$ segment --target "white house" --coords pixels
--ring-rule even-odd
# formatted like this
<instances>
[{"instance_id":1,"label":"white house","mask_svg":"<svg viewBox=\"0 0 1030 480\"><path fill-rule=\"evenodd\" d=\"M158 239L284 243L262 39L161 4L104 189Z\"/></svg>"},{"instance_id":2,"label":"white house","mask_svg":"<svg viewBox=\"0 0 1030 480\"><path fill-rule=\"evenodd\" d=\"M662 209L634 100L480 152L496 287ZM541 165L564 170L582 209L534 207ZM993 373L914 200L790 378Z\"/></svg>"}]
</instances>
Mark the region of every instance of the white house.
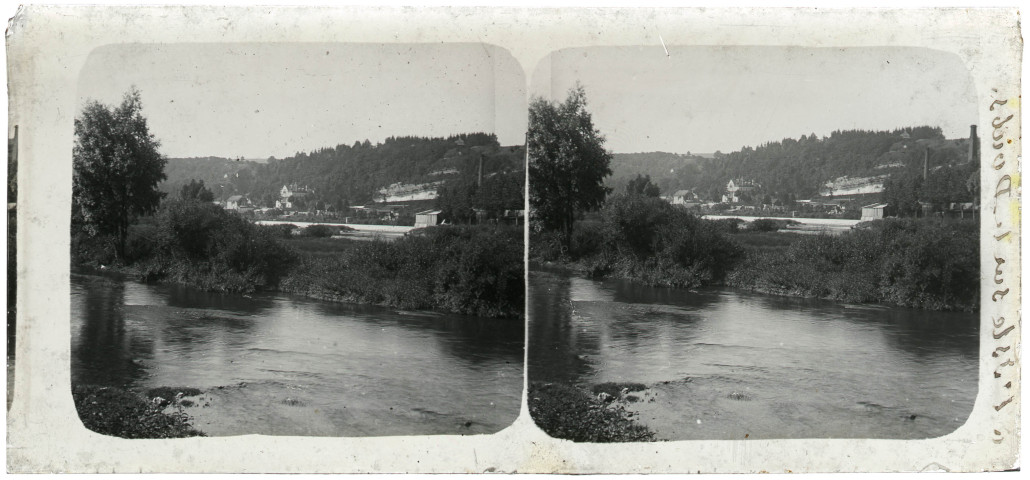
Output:
<instances>
[{"instance_id":1,"label":"white house","mask_svg":"<svg viewBox=\"0 0 1030 480\"><path fill-rule=\"evenodd\" d=\"M294 200L306 197L313 193L313 191L306 187L299 187L295 184L288 185L290 186L284 185L280 191L280 199L276 201L276 208L285 210L294 209Z\"/></svg>"},{"instance_id":2,"label":"white house","mask_svg":"<svg viewBox=\"0 0 1030 480\"><path fill-rule=\"evenodd\" d=\"M862 212L861 221L868 221L885 218L886 214L887 203L878 203L865 206L862 207Z\"/></svg>"},{"instance_id":3,"label":"white house","mask_svg":"<svg viewBox=\"0 0 1030 480\"><path fill-rule=\"evenodd\" d=\"M678 190L671 196L669 200L671 204L676 205L682 205L693 201L697 198L695 194L689 190Z\"/></svg>"},{"instance_id":4,"label":"white house","mask_svg":"<svg viewBox=\"0 0 1030 480\"><path fill-rule=\"evenodd\" d=\"M226 204L225 208L228 210L239 210L250 206L250 202L245 196L239 195L233 195L226 200Z\"/></svg>"},{"instance_id":5,"label":"white house","mask_svg":"<svg viewBox=\"0 0 1030 480\"><path fill-rule=\"evenodd\" d=\"M414 228L420 228L438 225L439 215L443 212L440 210L428 210L416 213Z\"/></svg>"}]
</instances>

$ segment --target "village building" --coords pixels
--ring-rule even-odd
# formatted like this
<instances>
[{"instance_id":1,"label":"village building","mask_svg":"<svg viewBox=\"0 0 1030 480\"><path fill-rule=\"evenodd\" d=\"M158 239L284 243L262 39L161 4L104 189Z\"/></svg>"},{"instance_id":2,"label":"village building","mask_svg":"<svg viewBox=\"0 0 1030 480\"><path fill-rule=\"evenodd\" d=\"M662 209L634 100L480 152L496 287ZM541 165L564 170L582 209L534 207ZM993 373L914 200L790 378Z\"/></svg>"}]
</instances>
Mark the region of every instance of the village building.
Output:
<instances>
[{"instance_id":1,"label":"village building","mask_svg":"<svg viewBox=\"0 0 1030 480\"><path fill-rule=\"evenodd\" d=\"M442 212L441 210L425 210L427 211L417 212L415 216L415 221L414 228L422 228L431 226L435 226L439 224L439 217Z\"/></svg>"},{"instance_id":2,"label":"village building","mask_svg":"<svg viewBox=\"0 0 1030 480\"><path fill-rule=\"evenodd\" d=\"M731 179L726 186L727 194L723 195L722 200L725 203L737 203L741 202L741 194L749 194L761 186L754 181L749 179L738 178L736 179Z\"/></svg>"},{"instance_id":3,"label":"village building","mask_svg":"<svg viewBox=\"0 0 1030 480\"><path fill-rule=\"evenodd\" d=\"M251 202L245 196L241 195L234 195L229 197L226 201L225 207L227 210L231 210L238 211L242 209L251 209Z\"/></svg>"},{"instance_id":4,"label":"village building","mask_svg":"<svg viewBox=\"0 0 1030 480\"><path fill-rule=\"evenodd\" d=\"M889 204L885 203L877 203L868 205L862 207L862 212L861 221L868 221L886 218L886 210Z\"/></svg>"},{"instance_id":5,"label":"village building","mask_svg":"<svg viewBox=\"0 0 1030 480\"><path fill-rule=\"evenodd\" d=\"M402 210L408 206L405 204L373 204L365 206L353 206L349 209L359 218L377 218L382 221L390 222L398 219ZM347 217L348 223L351 217Z\"/></svg>"},{"instance_id":6,"label":"village building","mask_svg":"<svg viewBox=\"0 0 1030 480\"><path fill-rule=\"evenodd\" d=\"M506 223L510 224L519 225L524 223L525 210L519 209L514 210L505 210L503 216Z\"/></svg>"},{"instance_id":7,"label":"village building","mask_svg":"<svg viewBox=\"0 0 1030 480\"><path fill-rule=\"evenodd\" d=\"M948 205L948 215L954 217L965 218L967 215L974 219L978 213L979 207L973 202L960 202L962 203L953 202Z\"/></svg>"},{"instance_id":8,"label":"village building","mask_svg":"<svg viewBox=\"0 0 1030 480\"><path fill-rule=\"evenodd\" d=\"M295 184L285 185L280 189L280 199L276 201L276 208L284 210L293 210L297 201L313 195L314 191L307 187L299 187Z\"/></svg>"},{"instance_id":9,"label":"village building","mask_svg":"<svg viewBox=\"0 0 1030 480\"><path fill-rule=\"evenodd\" d=\"M695 194L690 190L677 190L673 195L668 198L669 203L675 205L684 205L688 203L695 203L696 205L698 199L696 194Z\"/></svg>"}]
</instances>

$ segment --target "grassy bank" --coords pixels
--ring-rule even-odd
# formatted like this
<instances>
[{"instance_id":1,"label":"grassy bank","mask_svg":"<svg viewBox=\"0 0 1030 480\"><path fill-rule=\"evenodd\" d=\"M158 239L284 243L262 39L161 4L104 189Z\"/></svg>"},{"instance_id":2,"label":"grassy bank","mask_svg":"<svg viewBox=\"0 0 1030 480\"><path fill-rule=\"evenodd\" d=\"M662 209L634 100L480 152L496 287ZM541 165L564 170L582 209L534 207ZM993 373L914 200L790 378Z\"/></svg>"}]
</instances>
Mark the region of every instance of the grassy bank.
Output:
<instances>
[{"instance_id":1,"label":"grassy bank","mask_svg":"<svg viewBox=\"0 0 1030 480\"><path fill-rule=\"evenodd\" d=\"M530 384L528 393L530 414L536 424L550 436L580 442L604 443L609 442L643 442L654 441L655 434L645 426L634 422L622 403L621 395L624 389L634 388L642 390L643 385L635 384L620 385L616 384L602 384L594 387L595 395L585 390L572 386L560 384L534 382Z\"/></svg>"},{"instance_id":2,"label":"grassy bank","mask_svg":"<svg viewBox=\"0 0 1030 480\"><path fill-rule=\"evenodd\" d=\"M933 310L977 310L979 303L979 226L973 221L954 221L943 225L934 220L892 219L874 222L867 228L833 236L826 235L800 236L787 245L779 248L751 249L727 276L726 285L748 290L781 295L813 297L853 303L876 303Z\"/></svg>"},{"instance_id":3,"label":"grassy bank","mask_svg":"<svg viewBox=\"0 0 1030 480\"><path fill-rule=\"evenodd\" d=\"M725 277L727 266L732 265L742 252L738 245L726 240L721 224L704 221L695 215L671 205L661 199L639 195L616 195L608 200L597 219L577 224L568 242L553 232L536 233L530 247L533 257L538 260L562 263L569 263L595 277L615 276L627 278L652 286L678 287L691 288L718 282Z\"/></svg>"},{"instance_id":4,"label":"grassy bank","mask_svg":"<svg viewBox=\"0 0 1030 480\"><path fill-rule=\"evenodd\" d=\"M260 290L283 291L327 300L382 305L407 309L429 309L491 317L519 317L524 310L523 237L521 228L505 226L461 226L435 227L392 241L355 241L328 237L334 232L329 227L314 225L293 236L289 227L256 225L215 205L191 201L170 201L156 214L131 226L125 257L120 259L114 254L113 239L79 234L71 240L74 266L120 272L147 282L174 282L210 291L245 293Z\"/></svg>"},{"instance_id":5,"label":"grassy bank","mask_svg":"<svg viewBox=\"0 0 1030 480\"><path fill-rule=\"evenodd\" d=\"M853 303L873 303L936 310L976 310L979 305L979 247L978 224L975 220L903 219L880 220L838 235L805 235L781 231L785 222L764 219L745 224L735 219L708 221L654 198L618 195L610 199L599 214L578 223L568 243L552 232L535 232L531 241L531 257L534 261L562 267L592 277L621 277L652 286L691 288L709 285L722 285L769 294L820 298Z\"/></svg>"},{"instance_id":6,"label":"grassy bank","mask_svg":"<svg viewBox=\"0 0 1030 480\"><path fill-rule=\"evenodd\" d=\"M524 309L523 237L521 228L500 226L452 226L427 229L419 235L406 236L393 241L356 241L337 239L301 240L286 242L302 253L300 263L280 284L283 291L331 300L382 305L406 309L434 309L488 317L519 317Z\"/></svg>"},{"instance_id":7,"label":"grassy bank","mask_svg":"<svg viewBox=\"0 0 1030 480\"><path fill-rule=\"evenodd\" d=\"M193 428L191 418L178 407L179 397L195 392L200 393L195 389L174 389L166 387L148 393L144 395L113 387L106 387L90 385L74 385L72 391L74 403L80 419L86 428L102 434L132 439L155 438L175 438L204 436L203 433ZM170 404L175 411L171 413L163 413Z\"/></svg>"}]
</instances>

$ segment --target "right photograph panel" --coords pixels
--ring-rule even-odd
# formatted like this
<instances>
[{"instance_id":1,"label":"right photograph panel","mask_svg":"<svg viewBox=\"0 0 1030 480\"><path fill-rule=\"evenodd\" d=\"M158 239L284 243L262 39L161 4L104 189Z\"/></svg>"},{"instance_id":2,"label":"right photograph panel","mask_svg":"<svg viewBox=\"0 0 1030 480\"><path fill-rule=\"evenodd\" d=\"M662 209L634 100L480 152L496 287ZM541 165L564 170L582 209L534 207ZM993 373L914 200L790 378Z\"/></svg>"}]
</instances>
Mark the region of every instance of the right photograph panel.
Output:
<instances>
[{"instance_id":1,"label":"right photograph panel","mask_svg":"<svg viewBox=\"0 0 1030 480\"><path fill-rule=\"evenodd\" d=\"M979 142L975 91L969 72L957 56L935 50L911 48L684 47L660 46L567 49L554 52L539 64L532 79L528 134L530 217L528 399L533 421L550 436L584 442L812 438L922 439L947 435L967 421L977 395L979 298Z\"/></svg>"}]
</instances>

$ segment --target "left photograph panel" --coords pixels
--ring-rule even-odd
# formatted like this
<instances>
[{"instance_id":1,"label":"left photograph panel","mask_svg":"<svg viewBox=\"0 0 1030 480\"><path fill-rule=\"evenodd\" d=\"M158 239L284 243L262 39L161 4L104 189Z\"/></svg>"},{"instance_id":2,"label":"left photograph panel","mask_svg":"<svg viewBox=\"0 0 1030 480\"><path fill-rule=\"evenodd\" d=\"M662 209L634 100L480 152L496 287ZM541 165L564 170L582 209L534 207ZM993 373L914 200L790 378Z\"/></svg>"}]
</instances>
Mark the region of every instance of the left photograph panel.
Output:
<instances>
[{"instance_id":1,"label":"left photograph panel","mask_svg":"<svg viewBox=\"0 0 1030 480\"><path fill-rule=\"evenodd\" d=\"M523 386L525 330L524 231L526 80L519 63L504 49L484 44L277 44L120 44L93 50L78 80L71 222L71 390L79 417L88 430L125 438L247 435L353 436L491 434L510 426L519 414Z\"/></svg>"}]
</instances>

